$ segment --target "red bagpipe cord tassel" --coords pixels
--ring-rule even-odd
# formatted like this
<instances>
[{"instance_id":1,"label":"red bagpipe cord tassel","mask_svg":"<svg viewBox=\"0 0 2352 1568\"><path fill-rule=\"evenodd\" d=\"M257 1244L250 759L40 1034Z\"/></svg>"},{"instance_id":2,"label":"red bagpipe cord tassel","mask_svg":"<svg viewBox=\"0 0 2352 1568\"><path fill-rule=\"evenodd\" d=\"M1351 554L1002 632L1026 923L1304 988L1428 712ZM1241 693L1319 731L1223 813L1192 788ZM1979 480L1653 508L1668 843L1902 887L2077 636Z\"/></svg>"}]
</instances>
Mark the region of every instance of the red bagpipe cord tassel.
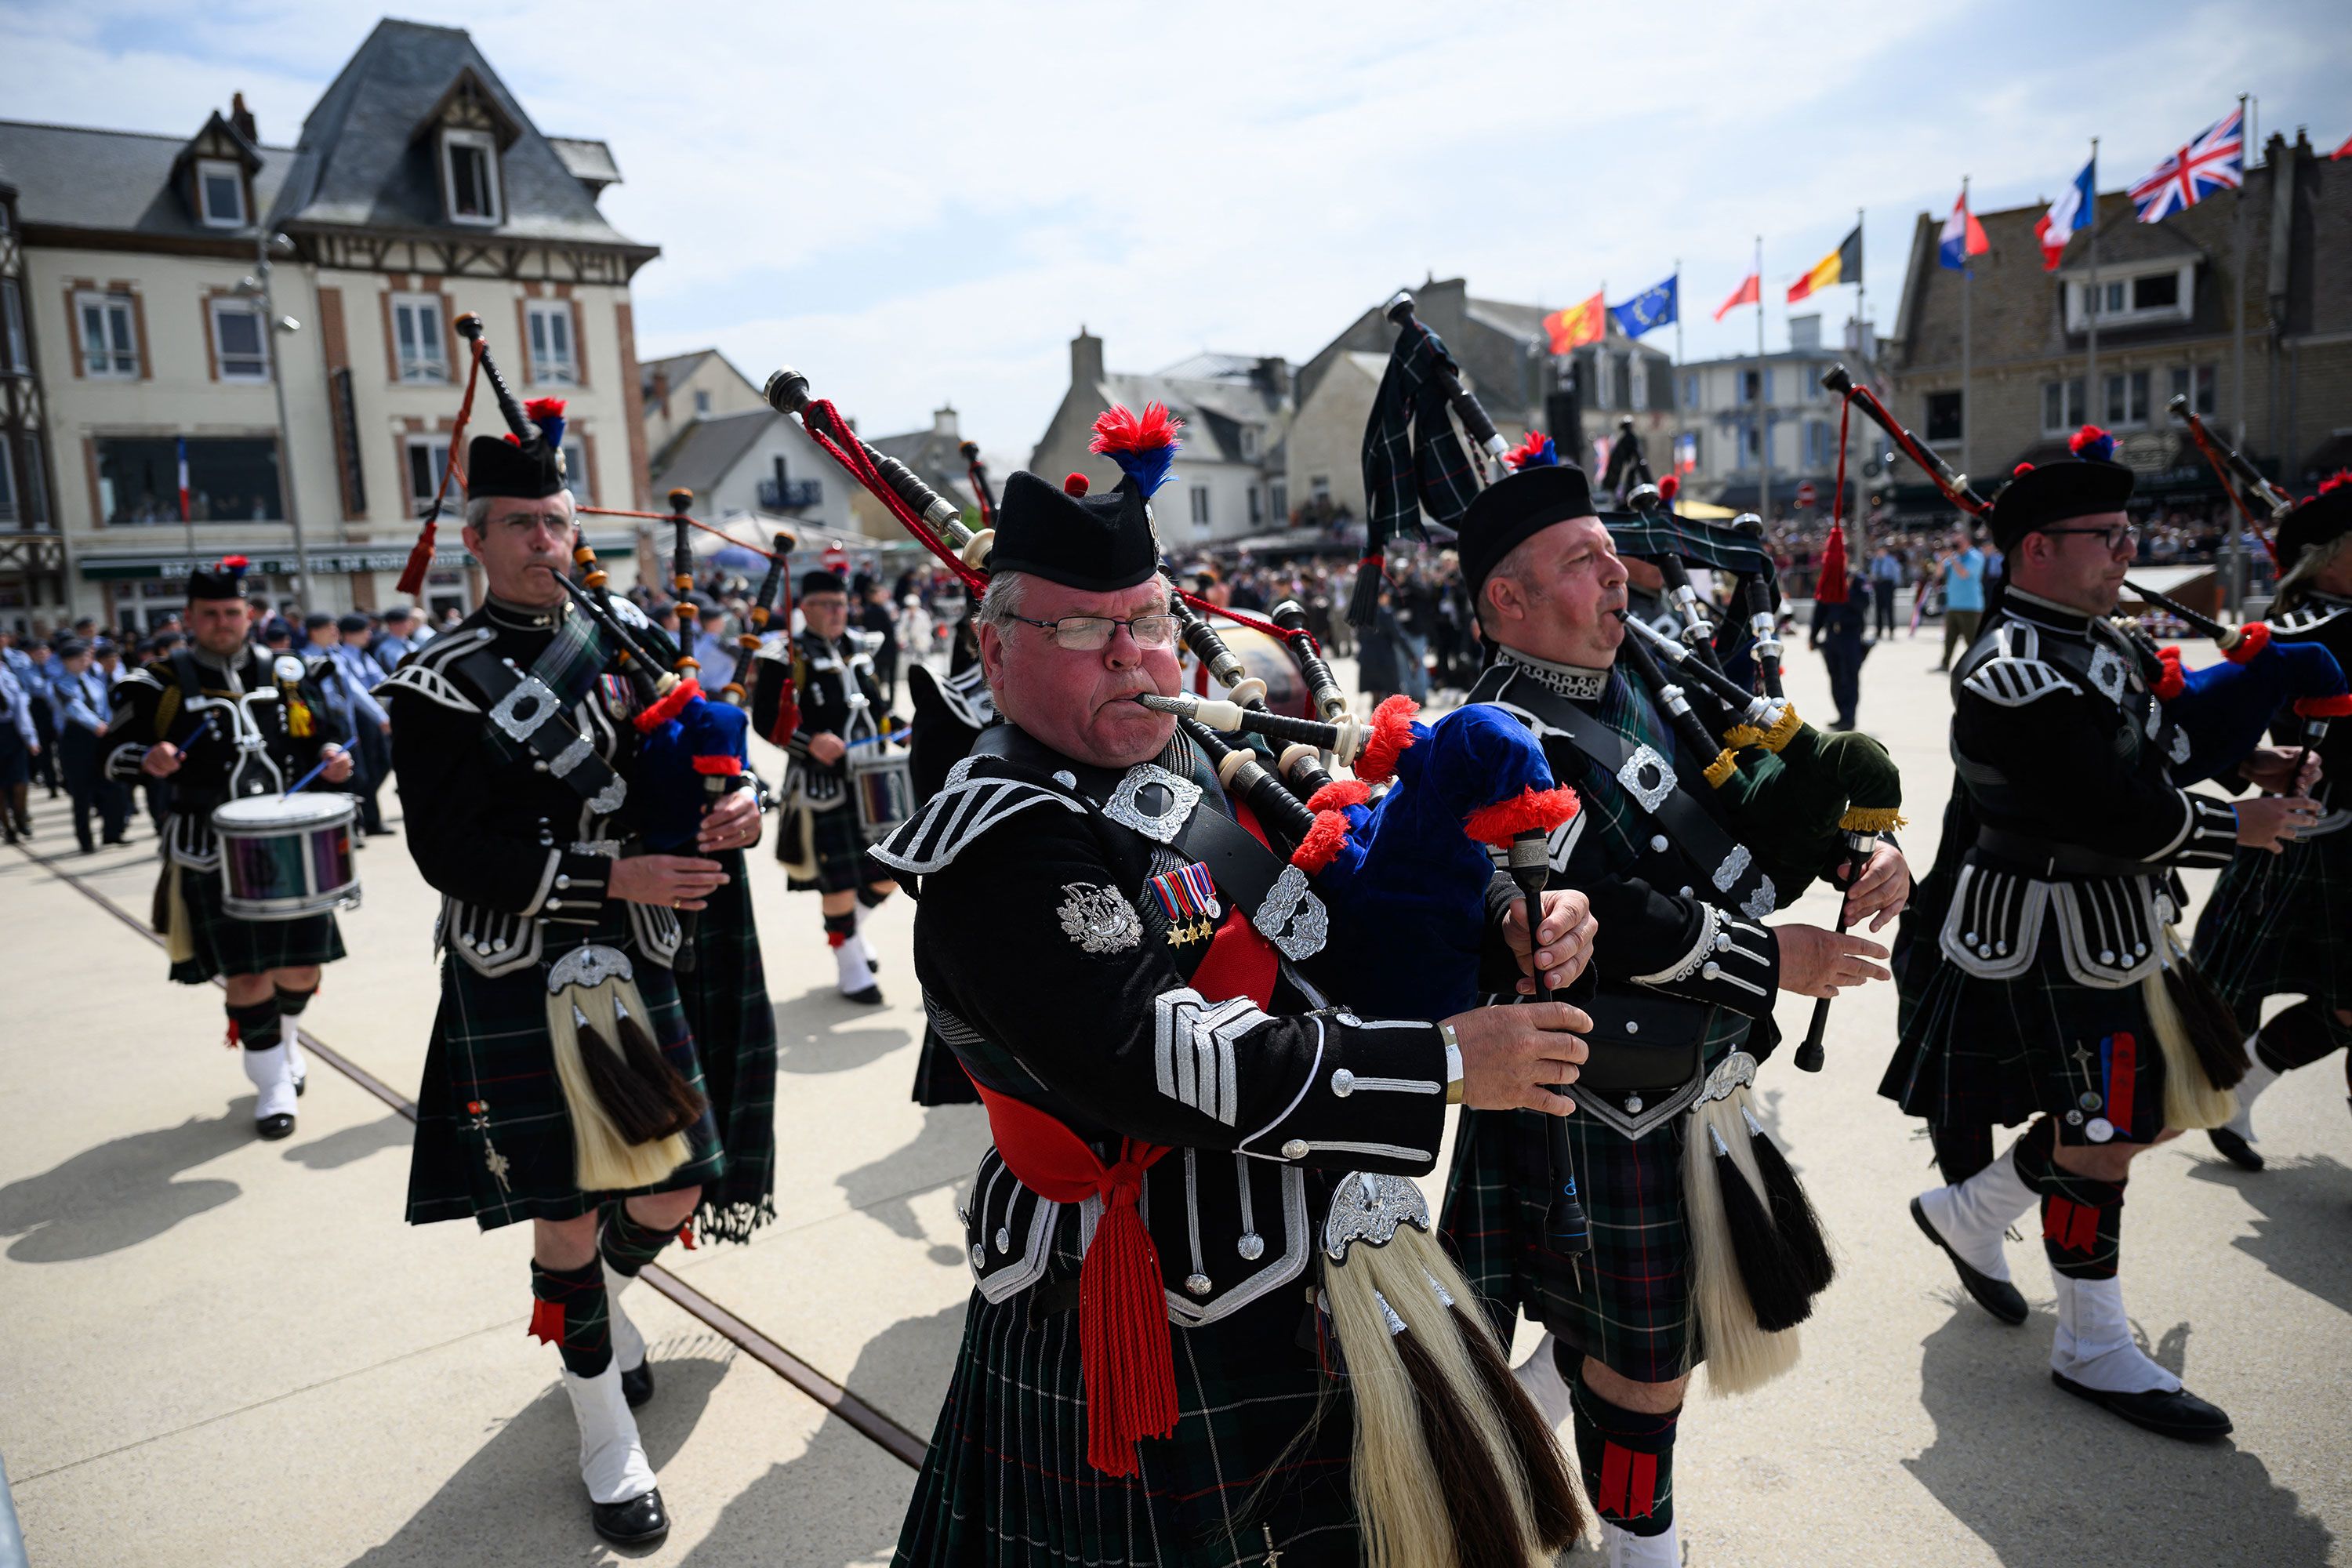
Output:
<instances>
[{"instance_id":1,"label":"red bagpipe cord tassel","mask_svg":"<svg viewBox=\"0 0 2352 1568\"><path fill-rule=\"evenodd\" d=\"M693 1223L690 1219L681 1225L677 1234L677 1239L683 1249L695 1251L698 1247Z\"/></svg>"},{"instance_id":2,"label":"red bagpipe cord tassel","mask_svg":"<svg viewBox=\"0 0 2352 1568\"><path fill-rule=\"evenodd\" d=\"M1815 597L1822 604L1843 605L1848 601L1849 594L1847 549L1842 523L1832 523L1823 552Z\"/></svg>"},{"instance_id":3,"label":"red bagpipe cord tassel","mask_svg":"<svg viewBox=\"0 0 2352 1568\"><path fill-rule=\"evenodd\" d=\"M562 1347L565 1328L565 1308L559 1302L535 1299L531 1316L527 1331L529 1337Z\"/></svg>"}]
</instances>

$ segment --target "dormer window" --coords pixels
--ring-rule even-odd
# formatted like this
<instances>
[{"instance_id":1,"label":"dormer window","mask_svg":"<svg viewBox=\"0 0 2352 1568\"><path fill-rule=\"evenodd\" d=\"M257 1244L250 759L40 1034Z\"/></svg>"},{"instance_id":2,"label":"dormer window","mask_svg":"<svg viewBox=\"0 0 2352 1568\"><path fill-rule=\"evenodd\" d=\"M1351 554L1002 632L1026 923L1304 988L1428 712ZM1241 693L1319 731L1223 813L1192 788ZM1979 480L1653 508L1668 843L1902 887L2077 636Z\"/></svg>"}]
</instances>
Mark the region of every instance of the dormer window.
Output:
<instances>
[{"instance_id":1,"label":"dormer window","mask_svg":"<svg viewBox=\"0 0 2352 1568\"><path fill-rule=\"evenodd\" d=\"M247 225L242 168L231 160L205 158L195 160L194 169L201 222L208 227L235 228Z\"/></svg>"},{"instance_id":2,"label":"dormer window","mask_svg":"<svg viewBox=\"0 0 2352 1568\"><path fill-rule=\"evenodd\" d=\"M496 139L486 132L449 129L441 132L441 162L446 208L452 222L489 226L500 222Z\"/></svg>"}]
</instances>

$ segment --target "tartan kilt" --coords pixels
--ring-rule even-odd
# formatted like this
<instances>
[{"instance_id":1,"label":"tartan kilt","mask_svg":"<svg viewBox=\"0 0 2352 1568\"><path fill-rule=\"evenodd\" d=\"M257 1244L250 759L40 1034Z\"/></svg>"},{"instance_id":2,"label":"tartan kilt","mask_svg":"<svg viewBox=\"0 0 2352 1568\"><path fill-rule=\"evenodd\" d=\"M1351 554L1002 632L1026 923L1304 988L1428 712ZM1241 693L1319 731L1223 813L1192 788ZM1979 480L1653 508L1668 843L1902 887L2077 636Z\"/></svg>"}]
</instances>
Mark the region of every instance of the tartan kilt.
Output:
<instances>
[{"instance_id":1,"label":"tartan kilt","mask_svg":"<svg viewBox=\"0 0 2352 1568\"><path fill-rule=\"evenodd\" d=\"M2012 980L1979 980L1947 960L1935 967L1879 1088L1908 1114L1948 1127L2013 1125L2041 1112L2055 1119L2061 1143L2090 1143L2085 1130L2094 1115L2109 1119L2117 1142L2151 1142L2164 1128L2164 1058L2138 983L2109 990L2077 983L2063 967L2054 931L2046 933L2036 968ZM2127 1033L2137 1045L2129 1118L2105 1100L2110 1084L2102 1068L2103 1042ZM2095 1106L2084 1105L2085 1093L2102 1097Z\"/></svg>"},{"instance_id":2,"label":"tartan kilt","mask_svg":"<svg viewBox=\"0 0 2352 1568\"><path fill-rule=\"evenodd\" d=\"M2278 994L2313 997L2328 1009L2352 1008L2352 828L2339 828L2322 837L2291 844L2279 855L2242 848L2222 873L2197 924L2193 950L2197 963L2250 1034L2258 1026L2263 998Z\"/></svg>"},{"instance_id":3,"label":"tartan kilt","mask_svg":"<svg viewBox=\"0 0 2352 1568\"><path fill-rule=\"evenodd\" d=\"M1550 1184L1544 1115L1536 1111L1465 1111L1440 1230L1507 1346L1521 1311L1570 1345L1635 1382L1665 1382L1688 1372L1704 1357L1690 1301L1690 1239L1681 1173L1687 1112L1632 1141L1591 1117L1571 1114L1564 1121L1590 1229L1592 1251L1574 1263L1549 1247L1545 1221ZM1750 1019L1719 1006L1709 1010L1701 1058L1710 1068L1749 1034Z\"/></svg>"},{"instance_id":4,"label":"tartan kilt","mask_svg":"<svg viewBox=\"0 0 2352 1568\"><path fill-rule=\"evenodd\" d=\"M1139 1443L1139 1474L1111 1478L1087 1463L1087 1419L1076 1310L1030 1319L1036 1285L1000 1304L971 1295L962 1346L892 1561L904 1568L974 1564L1023 1568L1034 1564L1240 1568L1267 1562L1268 1531L1286 1568L1360 1563L1351 1494L1352 1406L1340 1382L1320 1370L1316 1350L1300 1342L1307 1311L1303 1282L1274 1290L1215 1323L1171 1331L1180 1417L1172 1436ZM1079 1267L1075 1214L1062 1218L1046 1279L1075 1279Z\"/></svg>"},{"instance_id":5,"label":"tartan kilt","mask_svg":"<svg viewBox=\"0 0 2352 1568\"><path fill-rule=\"evenodd\" d=\"M915 1103L927 1107L955 1104L980 1103L980 1095L954 1053L927 1021L911 1097Z\"/></svg>"},{"instance_id":6,"label":"tartan kilt","mask_svg":"<svg viewBox=\"0 0 2352 1568\"><path fill-rule=\"evenodd\" d=\"M693 1086L709 1091L669 969L646 960L630 934L625 904L609 900L593 933L550 932L550 950L540 963L498 978L484 977L456 955L444 956L440 999L422 1077L406 1212L412 1225L470 1216L484 1231L524 1219L567 1220L589 1213L615 1194L583 1193L576 1184L571 1127L546 1029L546 971L562 953L591 942L625 951L651 1016L651 1031L663 1052ZM716 1184L725 1175L728 1160L709 1111L688 1132L689 1159L651 1192Z\"/></svg>"},{"instance_id":7,"label":"tartan kilt","mask_svg":"<svg viewBox=\"0 0 2352 1568\"><path fill-rule=\"evenodd\" d=\"M681 1006L704 1076L704 1087L726 1156L724 1173L706 1185L694 1221L697 1238L747 1242L755 1229L776 1217L773 1199L777 1034L761 955L744 854L738 849L715 855L730 879L716 890L692 923L695 967L672 972Z\"/></svg>"},{"instance_id":8,"label":"tartan kilt","mask_svg":"<svg viewBox=\"0 0 2352 1568\"><path fill-rule=\"evenodd\" d=\"M815 876L812 879L787 874L788 891L816 890L829 893L852 891L869 880L879 880L864 865L866 843L860 828L856 803L845 795L838 805L824 809L788 806L781 816L778 858L788 862L798 854L803 834L814 850Z\"/></svg>"},{"instance_id":9,"label":"tartan kilt","mask_svg":"<svg viewBox=\"0 0 2352 1568\"><path fill-rule=\"evenodd\" d=\"M181 867L181 897L189 920L193 955L170 965L170 979L183 984L199 984L223 975L259 975L278 968L320 965L341 958L347 953L332 912L284 921L258 921L232 917L223 907L224 890L220 870ZM169 881L174 864L166 855L154 901L159 911L169 908Z\"/></svg>"}]
</instances>

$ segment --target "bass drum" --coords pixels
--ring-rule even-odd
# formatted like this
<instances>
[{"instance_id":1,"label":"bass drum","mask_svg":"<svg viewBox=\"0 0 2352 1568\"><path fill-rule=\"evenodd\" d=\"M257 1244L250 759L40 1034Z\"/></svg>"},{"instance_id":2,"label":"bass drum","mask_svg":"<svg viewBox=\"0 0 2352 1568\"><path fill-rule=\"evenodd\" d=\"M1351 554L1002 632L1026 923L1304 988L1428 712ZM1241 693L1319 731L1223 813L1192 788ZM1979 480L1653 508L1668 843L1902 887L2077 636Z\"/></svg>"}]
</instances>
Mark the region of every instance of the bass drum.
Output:
<instances>
[{"instance_id":1,"label":"bass drum","mask_svg":"<svg viewBox=\"0 0 2352 1568\"><path fill-rule=\"evenodd\" d=\"M284 797L263 794L226 803L215 810L211 822L220 847L225 912L238 919L261 921L294 920L357 905L361 898L352 842L355 805L350 796L323 794Z\"/></svg>"}]
</instances>

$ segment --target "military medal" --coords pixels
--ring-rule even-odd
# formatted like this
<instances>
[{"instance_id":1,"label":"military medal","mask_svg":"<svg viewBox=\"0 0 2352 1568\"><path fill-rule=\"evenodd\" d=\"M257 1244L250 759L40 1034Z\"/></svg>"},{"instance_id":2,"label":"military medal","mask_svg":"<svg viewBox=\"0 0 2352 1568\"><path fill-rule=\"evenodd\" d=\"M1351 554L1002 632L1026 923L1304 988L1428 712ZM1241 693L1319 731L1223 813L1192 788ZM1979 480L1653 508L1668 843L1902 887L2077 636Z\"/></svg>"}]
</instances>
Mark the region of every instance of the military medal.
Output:
<instances>
[{"instance_id":1,"label":"military medal","mask_svg":"<svg viewBox=\"0 0 2352 1568\"><path fill-rule=\"evenodd\" d=\"M1171 946L1180 947L1211 939L1223 910L1211 873L1205 864L1196 861L1150 879L1150 887L1171 927L1166 940Z\"/></svg>"}]
</instances>

